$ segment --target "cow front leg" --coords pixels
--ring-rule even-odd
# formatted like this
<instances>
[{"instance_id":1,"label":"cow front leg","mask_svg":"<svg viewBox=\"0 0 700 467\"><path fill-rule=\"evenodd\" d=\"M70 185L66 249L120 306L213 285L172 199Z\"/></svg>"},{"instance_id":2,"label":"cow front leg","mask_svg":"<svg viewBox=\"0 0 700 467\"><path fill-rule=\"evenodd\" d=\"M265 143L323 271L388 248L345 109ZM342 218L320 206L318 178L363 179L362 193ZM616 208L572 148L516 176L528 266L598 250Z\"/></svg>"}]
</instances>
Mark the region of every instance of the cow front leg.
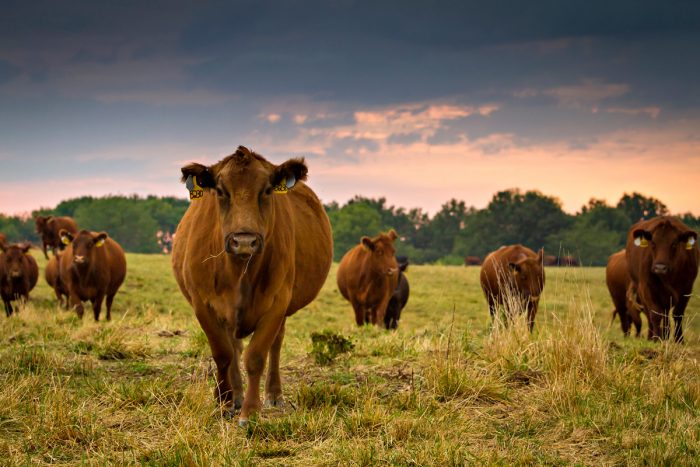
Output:
<instances>
[{"instance_id":1,"label":"cow front leg","mask_svg":"<svg viewBox=\"0 0 700 467\"><path fill-rule=\"evenodd\" d=\"M74 293L70 293L70 303L76 312L77 315L79 319L83 319L84 310L81 299L78 295Z\"/></svg>"},{"instance_id":2,"label":"cow front leg","mask_svg":"<svg viewBox=\"0 0 700 467\"><path fill-rule=\"evenodd\" d=\"M283 405L284 401L281 386L281 380L279 367L280 365L280 354L285 332L286 319L284 319L270 350L269 359L269 363L265 387L265 405L275 407Z\"/></svg>"},{"instance_id":3,"label":"cow front leg","mask_svg":"<svg viewBox=\"0 0 700 467\"><path fill-rule=\"evenodd\" d=\"M13 309L10 301L8 300L3 300L6 314L7 317L10 317L12 315L13 311Z\"/></svg>"},{"instance_id":4,"label":"cow front leg","mask_svg":"<svg viewBox=\"0 0 700 467\"><path fill-rule=\"evenodd\" d=\"M364 308L362 305L355 301L353 301L352 304L357 326L363 326L365 323L365 315Z\"/></svg>"},{"instance_id":5,"label":"cow front leg","mask_svg":"<svg viewBox=\"0 0 700 467\"><path fill-rule=\"evenodd\" d=\"M101 311L102 303L104 299L104 295L100 294L99 294L92 300L93 312L95 322L98 322Z\"/></svg>"},{"instance_id":6,"label":"cow front leg","mask_svg":"<svg viewBox=\"0 0 700 467\"><path fill-rule=\"evenodd\" d=\"M682 343L684 339L683 336L682 322L685 310L687 306L689 299L689 295L684 294L679 297L678 303L673 309L673 317L675 326L674 329L674 340L678 343Z\"/></svg>"}]
</instances>

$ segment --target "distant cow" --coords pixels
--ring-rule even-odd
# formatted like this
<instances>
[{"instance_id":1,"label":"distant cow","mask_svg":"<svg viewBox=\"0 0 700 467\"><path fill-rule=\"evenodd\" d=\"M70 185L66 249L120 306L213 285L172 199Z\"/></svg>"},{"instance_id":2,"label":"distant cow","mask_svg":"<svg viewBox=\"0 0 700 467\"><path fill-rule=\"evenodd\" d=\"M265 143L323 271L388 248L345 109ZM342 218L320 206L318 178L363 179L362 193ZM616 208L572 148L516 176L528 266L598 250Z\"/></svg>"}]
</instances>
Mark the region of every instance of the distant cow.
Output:
<instances>
[{"instance_id":1,"label":"distant cow","mask_svg":"<svg viewBox=\"0 0 700 467\"><path fill-rule=\"evenodd\" d=\"M407 257L403 256L398 256L396 259L399 267L398 276L398 283L389 302L384 319L385 327L388 329L396 329L400 318L402 309L404 308L408 300L410 291L408 281L404 273L407 269L409 263Z\"/></svg>"},{"instance_id":2,"label":"distant cow","mask_svg":"<svg viewBox=\"0 0 700 467\"><path fill-rule=\"evenodd\" d=\"M559 264L559 259L557 256L553 255L545 255L543 258L543 265L546 266L558 266Z\"/></svg>"},{"instance_id":3,"label":"distant cow","mask_svg":"<svg viewBox=\"0 0 700 467\"><path fill-rule=\"evenodd\" d=\"M565 255L567 256L559 256L558 261L560 266L572 267L576 267L580 266L580 263L576 257L569 255Z\"/></svg>"},{"instance_id":4,"label":"distant cow","mask_svg":"<svg viewBox=\"0 0 700 467\"><path fill-rule=\"evenodd\" d=\"M676 342L683 342L682 321L684 312L692 292L692 288L698 272L699 256L697 241L698 233L691 229L679 220L668 216L662 216L639 222L631 227L627 234L626 255L632 285L637 292L637 297L647 316L649 324L648 339L668 339L670 333L669 314L672 307L675 324L674 337Z\"/></svg>"},{"instance_id":5,"label":"distant cow","mask_svg":"<svg viewBox=\"0 0 700 467\"><path fill-rule=\"evenodd\" d=\"M485 259L480 273L481 286L487 300L492 320L495 318L499 304L507 308L519 301L527 311L528 328L532 331L540 297L545 281L545 276L543 264L543 248L537 253L526 247L518 245L504 246L488 255Z\"/></svg>"},{"instance_id":6,"label":"distant cow","mask_svg":"<svg viewBox=\"0 0 700 467\"><path fill-rule=\"evenodd\" d=\"M629 337L631 324L634 324L636 331L636 337L640 336L642 321L636 303L631 302L629 295L634 293L629 291L630 281L625 249L623 249L609 257L606 269L606 283L615 308L613 312L612 319L614 319L616 314L620 317L621 325L624 335Z\"/></svg>"},{"instance_id":7,"label":"distant cow","mask_svg":"<svg viewBox=\"0 0 700 467\"><path fill-rule=\"evenodd\" d=\"M474 266L481 265L482 263L481 258L478 256L466 256L464 260L464 265L467 266Z\"/></svg>"},{"instance_id":8,"label":"distant cow","mask_svg":"<svg viewBox=\"0 0 700 467\"><path fill-rule=\"evenodd\" d=\"M36 232L40 235L42 242L42 247L45 258L48 259L47 251L47 247L51 248L55 252L56 249L63 247L59 233L62 229L74 236L78 231L77 224L71 217L37 216L35 220L36 228Z\"/></svg>"},{"instance_id":9,"label":"distant cow","mask_svg":"<svg viewBox=\"0 0 700 467\"><path fill-rule=\"evenodd\" d=\"M13 310L11 302L17 300L28 300L30 291L35 287L38 279L38 266L36 260L28 253L31 245L27 243L21 244L10 244L2 243L0 246L1 253L0 254L0 295L3 301L7 317L12 316Z\"/></svg>"},{"instance_id":10,"label":"distant cow","mask_svg":"<svg viewBox=\"0 0 700 467\"><path fill-rule=\"evenodd\" d=\"M52 256L48 261L45 268L45 278L50 287L53 289L59 304L59 306L64 306L63 297L65 297L65 307L69 308L69 296L68 291L64 286L60 276L60 255L64 252L56 250L56 256Z\"/></svg>"},{"instance_id":11,"label":"distant cow","mask_svg":"<svg viewBox=\"0 0 700 467\"><path fill-rule=\"evenodd\" d=\"M106 319L111 321L111 311L113 299L124 280L126 273L126 259L123 251L119 244L104 232L91 232L83 229L75 235L63 229L58 233L67 246L60 259L60 280L63 286L68 292L70 304L77 312L78 317L82 319L84 311L82 301L88 301L92 303L94 319L98 322L103 301L106 303Z\"/></svg>"},{"instance_id":12,"label":"distant cow","mask_svg":"<svg viewBox=\"0 0 700 467\"><path fill-rule=\"evenodd\" d=\"M340 262L337 273L337 285L343 297L351 303L355 314L356 324L360 326L369 323L377 325L383 324L389 302L398 284L398 274L399 268L395 256L394 242L398 236L393 229L386 233L382 233L372 238L366 236L362 237L360 243L347 252Z\"/></svg>"},{"instance_id":13,"label":"distant cow","mask_svg":"<svg viewBox=\"0 0 700 467\"><path fill-rule=\"evenodd\" d=\"M207 336L217 368L217 383L215 395L229 414L242 407L239 424L245 425L251 415L260 409L260 380L269 356L269 366L265 386L266 404L277 406L283 403L279 365L286 318L310 303L323 286L332 262L332 238L329 220L319 199L304 182L308 169L303 159L291 159L280 165L274 165L261 156L241 146L230 156L211 166L192 163L182 168L182 179L187 183L192 201L176 231L172 256L173 270L180 289L193 308L199 322ZM244 398L239 363L242 338L253 334L243 356L249 385Z\"/></svg>"}]
</instances>

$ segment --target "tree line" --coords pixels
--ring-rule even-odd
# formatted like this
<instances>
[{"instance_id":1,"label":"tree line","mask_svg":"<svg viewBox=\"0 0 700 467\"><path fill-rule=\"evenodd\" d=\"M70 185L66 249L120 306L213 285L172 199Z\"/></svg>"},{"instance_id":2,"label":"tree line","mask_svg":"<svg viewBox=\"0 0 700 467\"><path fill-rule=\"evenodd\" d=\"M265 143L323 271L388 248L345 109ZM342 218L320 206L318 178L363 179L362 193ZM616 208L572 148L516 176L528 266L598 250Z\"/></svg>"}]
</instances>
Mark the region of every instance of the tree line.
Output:
<instances>
[{"instance_id":1,"label":"tree line","mask_svg":"<svg viewBox=\"0 0 700 467\"><path fill-rule=\"evenodd\" d=\"M667 206L658 199L637 193L625 194L614 206L593 198L574 215L565 214L558 199L538 192L512 189L496 193L485 208L479 210L457 199L448 200L432 217L419 208L408 209L388 205L385 198L376 199L357 196L343 205L334 202L324 205L333 227L334 243L334 260L339 261L344 253L359 242L361 237L394 228L402 238L397 245L397 254L408 256L412 263L462 264L465 256L483 256L503 245L521 243L533 249L545 248L546 254L575 256L584 265L604 265L610 254L624 247L627 230L636 221L670 213ZM37 215L72 216L81 228L109 232L128 252L153 253L161 251L156 235L158 231L173 232L189 204L189 200L172 197L134 196L81 197L63 201L54 208L33 211L30 217L0 215L0 230L12 241L30 241L39 245L39 239L35 231L34 219ZM688 213L677 216L691 228L700 229L700 218Z\"/></svg>"}]
</instances>

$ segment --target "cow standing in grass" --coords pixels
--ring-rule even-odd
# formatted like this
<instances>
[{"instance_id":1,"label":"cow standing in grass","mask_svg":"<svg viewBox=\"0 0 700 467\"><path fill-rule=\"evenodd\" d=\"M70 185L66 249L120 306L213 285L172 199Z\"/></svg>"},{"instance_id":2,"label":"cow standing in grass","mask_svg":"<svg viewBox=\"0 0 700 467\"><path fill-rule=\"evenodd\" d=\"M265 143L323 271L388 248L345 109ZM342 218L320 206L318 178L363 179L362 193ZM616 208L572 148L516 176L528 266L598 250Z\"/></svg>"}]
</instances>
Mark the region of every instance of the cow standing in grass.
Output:
<instances>
[{"instance_id":1,"label":"cow standing in grass","mask_svg":"<svg viewBox=\"0 0 700 467\"><path fill-rule=\"evenodd\" d=\"M68 292L70 304L77 312L78 317L82 319L84 312L82 302L88 301L92 303L94 319L98 322L103 301L106 305L106 319L111 321L111 310L114 297L122 284L126 274L126 259L121 246L104 232L93 232L82 230L74 235L68 231L60 230L60 237L67 246L62 254L59 268L60 272L60 281Z\"/></svg>"},{"instance_id":2,"label":"cow standing in grass","mask_svg":"<svg viewBox=\"0 0 700 467\"><path fill-rule=\"evenodd\" d=\"M31 246L29 243L9 245L3 242L0 246L0 295L3 301L7 317L12 316L13 310L11 302L17 300L28 300L30 291L35 287L38 279L38 266L36 260L28 253Z\"/></svg>"},{"instance_id":3,"label":"cow standing in grass","mask_svg":"<svg viewBox=\"0 0 700 467\"><path fill-rule=\"evenodd\" d=\"M495 317L499 306L505 306L507 310L510 306L522 304L527 311L528 329L532 331L541 293L544 287L545 277L543 262L543 248L537 253L526 247L518 245L504 246L491 253L485 258L480 275L481 286L487 300L492 321Z\"/></svg>"},{"instance_id":4,"label":"cow standing in grass","mask_svg":"<svg viewBox=\"0 0 700 467\"><path fill-rule=\"evenodd\" d=\"M330 224L322 204L306 183L307 167L303 159L291 159L278 166L244 147L239 147L234 154L211 166L193 163L182 168L182 177L190 189L191 204L177 228L173 248L172 261L175 277L183 294L192 306L199 322L207 336L217 370L216 396L229 415L241 407L239 423L245 425L249 417L260 409L260 381L268 356L269 363L265 386L265 403L276 407L283 403L279 364L286 319L314 299L325 281L332 262L332 238ZM248 377L248 386L244 398L239 363L242 338L253 334L245 351L244 362Z\"/></svg>"},{"instance_id":5,"label":"cow standing in grass","mask_svg":"<svg viewBox=\"0 0 700 467\"><path fill-rule=\"evenodd\" d=\"M407 256L400 256L396 258L399 267L398 274L398 281L397 286L391 296L384 319L385 327L388 329L396 329L403 309L405 307L409 297L410 290L408 281L405 273L409 264Z\"/></svg>"},{"instance_id":6,"label":"cow standing in grass","mask_svg":"<svg viewBox=\"0 0 700 467\"><path fill-rule=\"evenodd\" d=\"M63 247L60 236L60 231L64 230L74 235L78 232L77 223L70 217L38 216L35 218L36 232L40 235L42 242L42 247L45 258L48 260L47 247L51 249L56 255L56 250Z\"/></svg>"},{"instance_id":7,"label":"cow standing in grass","mask_svg":"<svg viewBox=\"0 0 700 467\"><path fill-rule=\"evenodd\" d=\"M631 324L634 324L636 331L636 337L640 336L642 322L637 304L630 301L630 294L634 295L634 291L630 289L630 281L625 249L623 249L609 257L606 269L606 283L614 305L614 309L612 317L613 321L616 315L620 317L621 325L624 335L629 337Z\"/></svg>"},{"instance_id":8,"label":"cow standing in grass","mask_svg":"<svg viewBox=\"0 0 700 467\"><path fill-rule=\"evenodd\" d=\"M668 339L670 334L669 315L672 309L675 324L674 337L676 342L683 342L682 321L685 309L692 293L692 288L698 273L699 254L697 242L698 233L676 218L665 216L661 216L634 224L627 233L626 257L630 279L638 300L647 316L649 324L648 339Z\"/></svg>"},{"instance_id":9,"label":"cow standing in grass","mask_svg":"<svg viewBox=\"0 0 700 467\"><path fill-rule=\"evenodd\" d=\"M344 298L350 302L353 308L357 325L361 326L368 323L379 325L383 324L389 302L398 284L398 264L395 258L394 242L398 236L393 229L386 233L382 233L372 238L366 236L362 237L360 243L347 252L341 260L337 273L337 285Z\"/></svg>"},{"instance_id":10,"label":"cow standing in grass","mask_svg":"<svg viewBox=\"0 0 700 467\"><path fill-rule=\"evenodd\" d=\"M64 306L63 297L65 297L65 307L68 308L69 304L69 296L68 291L61 280L60 273L60 260L63 250L56 250L56 255L49 258L45 268L45 278L50 287L54 290L59 306Z\"/></svg>"}]
</instances>

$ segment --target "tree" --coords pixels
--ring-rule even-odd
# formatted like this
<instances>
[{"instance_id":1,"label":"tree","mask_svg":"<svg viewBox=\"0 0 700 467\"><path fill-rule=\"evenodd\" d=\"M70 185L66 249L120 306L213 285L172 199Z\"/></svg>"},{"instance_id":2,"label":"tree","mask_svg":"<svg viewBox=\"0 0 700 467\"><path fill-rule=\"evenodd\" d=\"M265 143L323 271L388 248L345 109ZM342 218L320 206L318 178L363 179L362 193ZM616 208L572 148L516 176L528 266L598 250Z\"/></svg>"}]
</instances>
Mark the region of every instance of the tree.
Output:
<instances>
[{"instance_id":1,"label":"tree","mask_svg":"<svg viewBox=\"0 0 700 467\"><path fill-rule=\"evenodd\" d=\"M639 193L635 192L630 195L626 193L621 198L616 207L625 213L629 220L630 225L642 220L650 219L657 216L669 214L667 206L658 199L651 197L646 197Z\"/></svg>"}]
</instances>

